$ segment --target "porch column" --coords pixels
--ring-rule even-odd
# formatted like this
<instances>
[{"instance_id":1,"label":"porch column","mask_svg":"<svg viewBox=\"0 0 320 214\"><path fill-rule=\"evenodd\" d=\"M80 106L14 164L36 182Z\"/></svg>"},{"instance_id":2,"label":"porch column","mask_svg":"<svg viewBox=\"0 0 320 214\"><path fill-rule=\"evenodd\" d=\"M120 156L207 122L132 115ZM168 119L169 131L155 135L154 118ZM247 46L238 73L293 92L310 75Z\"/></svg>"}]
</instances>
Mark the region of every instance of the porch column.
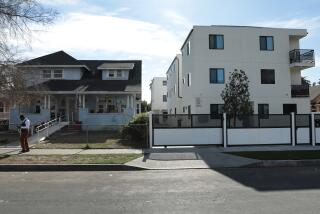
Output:
<instances>
[{"instance_id":1,"label":"porch column","mask_svg":"<svg viewBox=\"0 0 320 214\"><path fill-rule=\"evenodd\" d=\"M131 98L131 108L134 108L133 104L134 106L134 101L133 100L134 96L130 96Z\"/></svg>"},{"instance_id":2,"label":"porch column","mask_svg":"<svg viewBox=\"0 0 320 214\"><path fill-rule=\"evenodd\" d=\"M85 95L82 95L82 108L85 108Z\"/></svg>"},{"instance_id":3,"label":"porch column","mask_svg":"<svg viewBox=\"0 0 320 214\"><path fill-rule=\"evenodd\" d=\"M136 101L135 103L136 99L136 94L134 94L133 97L132 103L133 107L134 115L136 115Z\"/></svg>"},{"instance_id":4,"label":"porch column","mask_svg":"<svg viewBox=\"0 0 320 214\"><path fill-rule=\"evenodd\" d=\"M50 111L51 107L51 97L52 96L48 95L48 108Z\"/></svg>"},{"instance_id":5,"label":"porch column","mask_svg":"<svg viewBox=\"0 0 320 214\"><path fill-rule=\"evenodd\" d=\"M44 99L44 109L48 108L47 107L47 96L45 94Z\"/></svg>"},{"instance_id":6,"label":"porch column","mask_svg":"<svg viewBox=\"0 0 320 214\"><path fill-rule=\"evenodd\" d=\"M129 95L127 95L127 108L131 107L129 105Z\"/></svg>"}]
</instances>

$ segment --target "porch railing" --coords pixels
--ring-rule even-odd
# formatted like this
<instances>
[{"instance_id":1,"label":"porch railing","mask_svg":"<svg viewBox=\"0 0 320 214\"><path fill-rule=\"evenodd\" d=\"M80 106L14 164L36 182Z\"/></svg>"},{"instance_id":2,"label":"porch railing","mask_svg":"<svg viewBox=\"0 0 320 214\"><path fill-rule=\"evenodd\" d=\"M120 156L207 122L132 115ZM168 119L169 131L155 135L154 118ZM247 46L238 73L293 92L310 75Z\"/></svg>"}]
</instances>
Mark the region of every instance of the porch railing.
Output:
<instances>
[{"instance_id":1,"label":"porch railing","mask_svg":"<svg viewBox=\"0 0 320 214\"><path fill-rule=\"evenodd\" d=\"M295 49L289 52L290 63L314 63L314 50L310 49Z\"/></svg>"},{"instance_id":2,"label":"porch railing","mask_svg":"<svg viewBox=\"0 0 320 214\"><path fill-rule=\"evenodd\" d=\"M291 85L291 96L294 97L309 97L309 85Z\"/></svg>"}]
</instances>

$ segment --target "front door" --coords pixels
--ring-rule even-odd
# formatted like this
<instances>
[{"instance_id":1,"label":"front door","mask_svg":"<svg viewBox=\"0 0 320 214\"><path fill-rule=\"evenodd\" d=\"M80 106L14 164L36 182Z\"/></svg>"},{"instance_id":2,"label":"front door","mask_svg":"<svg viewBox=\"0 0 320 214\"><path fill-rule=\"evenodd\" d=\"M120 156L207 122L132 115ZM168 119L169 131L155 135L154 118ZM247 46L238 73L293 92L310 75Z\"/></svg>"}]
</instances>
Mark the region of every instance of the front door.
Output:
<instances>
[{"instance_id":1,"label":"front door","mask_svg":"<svg viewBox=\"0 0 320 214\"><path fill-rule=\"evenodd\" d=\"M74 98L68 98L67 116L70 122L73 122L78 120L78 114L76 106L76 99Z\"/></svg>"},{"instance_id":2,"label":"front door","mask_svg":"<svg viewBox=\"0 0 320 214\"><path fill-rule=\"evenodd\" d=\"M297 108L296 104L283 104L283 114L290 114L292 112L297 113Z\"/></svg>"}]
</instances>

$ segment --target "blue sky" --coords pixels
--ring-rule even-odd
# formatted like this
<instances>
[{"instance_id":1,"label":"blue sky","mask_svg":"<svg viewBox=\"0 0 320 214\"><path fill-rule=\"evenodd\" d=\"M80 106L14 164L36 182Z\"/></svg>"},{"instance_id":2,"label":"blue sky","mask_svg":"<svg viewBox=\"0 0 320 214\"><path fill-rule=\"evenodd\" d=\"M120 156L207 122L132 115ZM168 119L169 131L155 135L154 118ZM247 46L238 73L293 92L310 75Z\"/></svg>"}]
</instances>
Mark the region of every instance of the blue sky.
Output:
<instances>
[{"instance_id":1,"label":"blue sky","mask_svg":"<svg viewBox=\"0 0 320 214\"><path fill-rule=\"evenodd\" d=\"M233 1L229 0L220 1L212 0L94 0L87 1L82 0L39 0L46 6L57 9L61 14L55 24L35 32L31 44L31 48L27 49L23 56L34 57L60 50L64 50L78 59L143 59L143 99L150 100L149 82L155 76L164 76L167 69L175 55L179 53L180 47L193 25L249 25L274 27L307 28L310 34L301 41L301 48L307 48L315 49L317 67L303 71L303 75L312 81L317 81L320 77L320 0L270 0L266 1L250 0Z\"/></svg>"}]
</instances>

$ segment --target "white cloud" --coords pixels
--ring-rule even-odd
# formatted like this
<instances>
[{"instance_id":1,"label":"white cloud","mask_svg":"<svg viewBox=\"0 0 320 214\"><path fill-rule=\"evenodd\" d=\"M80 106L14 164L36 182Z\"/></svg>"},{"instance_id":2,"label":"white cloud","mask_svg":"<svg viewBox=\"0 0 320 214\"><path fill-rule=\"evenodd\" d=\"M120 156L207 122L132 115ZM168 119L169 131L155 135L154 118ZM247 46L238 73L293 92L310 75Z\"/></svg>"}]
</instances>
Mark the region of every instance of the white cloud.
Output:
<instances>
[{"instance_id":1,"label":"white cloud","mask_svg":"<svg viewBox=\"0 0 320 214\"><path fill-rule=\"evenodd\" d=\"M143 77L142 81L143 99L150 100L149 82L155 76L164 76L170 62L179 51L184 38L176 34L176 32L153 23L125 18L116 17L110 15L96 15L81 13L71 13L56 24L50 27L45 31L35 33L33 37L32 48L33 52L25 53L30 57L36 57L60 50L64 50L77 58L82 59L90 58L93 59L143 59ZM125 11L129 9L119 9L112 14Z\"/></svg>"},{"instance_id":2,"label":"white cloud","mask_svg":"<svg viewBox=\"0 0 320 214\"><path fill-rule=\"evenodd\" d=\"M164 17L168 19L168 21L169 21L174 24L179 25L185 28L190 29L192 26L192 24L188 18L182 15L177 13L177 12L169 10L167 10L163 12Z\"/></svg>"},{"instance_id":3,"label":"white cloud","mask_svg":"<svg viewBox=\"0 0 320 214\"><path fill-rule=\"evenodd\" d=\"M272 21L255 23L254 25L258 26L271 27L291 28L306 28L310 30L312 30L320 28L320 16L315 16L317 17L307 18L308 17L302 18L298 18L286 20Z\"/></svg>"}]
</instances>

